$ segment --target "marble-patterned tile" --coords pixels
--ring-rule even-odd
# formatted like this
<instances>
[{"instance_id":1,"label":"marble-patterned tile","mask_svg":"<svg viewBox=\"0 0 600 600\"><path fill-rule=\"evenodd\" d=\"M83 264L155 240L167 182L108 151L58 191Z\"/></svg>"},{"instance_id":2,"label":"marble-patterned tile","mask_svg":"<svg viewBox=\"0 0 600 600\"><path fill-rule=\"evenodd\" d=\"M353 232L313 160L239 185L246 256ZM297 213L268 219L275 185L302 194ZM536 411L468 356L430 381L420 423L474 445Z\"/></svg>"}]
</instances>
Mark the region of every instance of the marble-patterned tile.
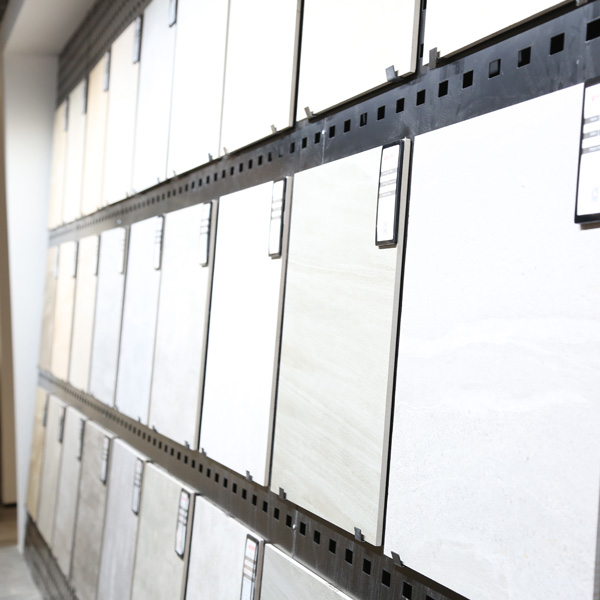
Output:
<instances>
[{"instance_id":1,"label":"marble-patterned tile","mask_svg":"<svg viewBox=\"0 0 600 600\"><path fill-rule=\"evenodd\" d=\"M56 296L58 269L58 246L51 246L47 252L46 269L44 295L40 349L39 367L44 370L50 371L51 367L52 343L53 339L54 319Z\"/></svg>"},{"instance_id":2,"label":"marble-patterned tile","mask_svg":"<svg viewBox=\"0 0 600 600\"><path fill-rule=\"evenodd\" d=\"M123 413L146 424L148 419L150 395L160 280L160 269L156 268L160 262L159 240L162 217L156 217L133 224L130 229L128 257L127 262L127 275L123 313L115 405Z\"/></svg>"},{"instance_id":3,"label":"marble-patterned tile","mask_svg":"<svg viewBox=\"0 0 600 600\"><path fill-rule=\"evenodd\" d=\"M280 130L291 125L293 121L294 91L294 64L296 40L297 0L260 0L250 3L243 0L230 0L224 96L223 103L221 147L226 147L229 152L272 134L271 125ZM260 16L269 14L269 19Z\"/></svg>"},{"instance_id":4,"label":"marble-patterned tile","mask_svg":"<svg viewBox=\"0 0 600 600\"><path fill-rule=\"evenodd\" d=\"M273 404L273 377L276 355L279 300L283 259L272 259L269 255L269 233L273 183L270 182L220 198L219 204L207 359L200 440L200 445L211 458L242 474L248 471L256 481L263 485L267 481L270 458Z\"/></svg>"},{"instance_id":5,"label":"marble-patterned tile","mask_svg":"<svg viewBox=\"0 0 600 600\"><path fill-rule=\"evenodd\" d=\"M79 485L79 495L74 535L72 562L70 577L70 581L79 600L96 600L107 496L109 465L111 461L111 445L115 435L89 420L85 426L81 463L81 469Z\"/></svg>"},{"instance_id":6,"label":"marble-patterned tile","mask_svg":"<svg viewBox=\"0 0 600 600\"><path fill-rule=\"evenodd\" d=\"M270 544L266 544L264 551L264 560L260 599L268 600L350 600L349 596L343 593L305 567Z\"/></svg>"},{"instance_id":7,"label":"marble-patterned tile","mask_svg":"<svg viewBox=\"0 0 600 600\"><path fill-rule=\"evenodd\" d=\"M199 205L167 214L165 218L164 244L162 258L160 292L149 420L149 424L162 434L182 444L187 442L193 449L197 447L200 407L201 379L201 366L203 362L206 324L207 319L206 310L210 292L209 285L212 260L208 266L202 266L203 259L200 255L200 244L208 245L207 237L201 231L208 206ZM217 222L214 215L212 221Z\"/></svg>"},{"instance_id":8,"label":"marble-patterned tile","mask_svg":"<svg viewBox=\"0 0 600 600\"><path fill-rule=\"evenodd\" d=\"M385 543L386 553L398 552L408 566L470 598L531 600L550 597L562 588L573 598L593 598L598 523L600 447L596 441L600 423L598 391L600 384L600 288L596 258L600 252L600 229L584 230L573 224L583 86L570 88L415 138L400 336Z\"/></svg>"},{"instance_id":9,"label":"marble-patterned tile","mask_svg":"<svg viewBox=\"0 0 600 600\"><path fill-rule=\"evenodd\" d=\"M59 486L59 476L63 446L64 423L66 406L63 402L54 396L50 396L48 403L39 489L37 516L37 526L41 534L48 544L52 542L55 519L55 510L57 499L57 490Z\"/></svg>"},{"instance_id":10,"label":"marble-patterned tile","mask_svg":"<svg viewBox=\"0 0 600 600\"><path fill-rule=\"evenodd\" d=\"M81 469L81 452L86 423L87 419L78 411L72 407L68 407L66 411L64 428L63 447L58 485L58 493L56 504L54 528L51 547L58 564L64 575L68 578L70 574L76 516L77 512L79 493L79 481Z\"/></svg>"},{"instance_id":11,"label":"marble-patterned tile","mask_svg":"<svg viewBox=\"0 0 600 600\"><path fill-rule=\"evenodd\" d=\"M129 598L131 591L139 517L139 504L144 468L147 458L121 440L115 439L112 443L111 457L108 478L108 491L98 586L97 600L112 600L118 598Z\"/></svg>"},{"instance_id":12,"label":"marble-patterned tile","mask_svg":"<svg viewBox=\"0 0 600 600\"><path fill-rule=\"evenodd\" d=\"M217 598L221 600L237 600L241 598L250 598L259 597L259 590L255 596L251 593L257 586L260 579L259 569L261 565L264 546L263 541L258 535L208 501L198 497L195 506L187 584L186 600L199 600L207 598Z\"/></svg>"},{"instance_id":13,"label":"marble-patterned tile","mask_svg":"<svg viewBox=\"0 0 600 600\"><path fill-rule=\"evenodd\" d=\"M58 270L54 321L51 362L51 373L62 380L67 380L69 364L75 290L78 242L67 242L60 245L59 249Z\"/></svg>"},{"instance_id":14,"label":"marble-patterned tile","mask_svg":"<svg viewBox=\"0 0 600 600\"><path fill-rule=\"evenodd\" d=\"M81 207L82 214L87 215L99 209L102 203L102 189L104 166L107 114L109 90L106 81L106 74L110 64L110 58L108 52L103 57L92 69L88 78L88 86L86 128L85 150Z\"/></svg>"},{"instance_id":15,"label":"marble-patterned tile","mask_svg":"<svg viewBox=\"0 0 600 600\"><path fill-rule=\"evenodd\" d=\"M97 399L112 406L114 402L116 384L125 279L125 272L127 231L123 227L106 231L101 234L95 311L91 358L89 391Z\"/></svg>"},{"instance_id":16,"label":"marble-patterned tile","mask_svg":"<svg viewBox=\"0 0 600 600\"><path fill-rule=\"evenodd\" d=\"M193 0L178 0L178 13L169 144L167 176L181 173L207 162L210 154L217 158L220 150L220 132L227 31L228 0L210 0L204 3ZM199 77L190 76L190 73L202 73Z\"/></svg>"},{"instance_id":17,"label":"marble-patterned tile","mask_svg":"<svg viewBox=\"0 0 600 600\"><path fill-rule=\"evenodd\" d=\"M158 467L148 463L144 470L134 572L131 599L136 600L162 600L166 598L174 600L182 600L184 596L194 507L196 492ZM182 502L188 507L183 509Z\"/></svg>"},{"instance_id":18,"label":"marble-patterned tile","mask_svg":"<svg viewBox=\"0 0 600 600\"><path fill-rule=\"evenodd\" d=\"M107 205L123 199L132 192L132 178L135 128L140 62L134 60L134 47L137 43L136 29L138 25L133 21L113 43L111 47L111 62L109 87L110 91L107 110L106 141L103 186L103 204Z\"/></svg>"},{"instance_id":19,"label":"marble-patterned tile","mask_svg":"<svg viewBox=\"0 0 600 600\"><path fill-rule=\"evenodd\" d=\"M92 346L92 341L98 272L99 251L100 235L82 238L79 242L73 322L69 371L69 382L75 387L84 391L88 391Z\"/></svg>"},{"instance_id":20,"label":"marble-patterned tile","mask_svg":"<svg viewBox=\"0 0 600 600\"><path fill-rule=\"evenodd\" d=\"M398 248L378 248L375 243L377 200L381 147L298 174L295 178L288 261L271 486L276 491L283 487L290 500L351 532L359 527L368 542L379 545L381 538L391 399L388 377L393 360L392 346Z\"/></svg>"},{"instance_id":21,"label":"marble-patterned tile","mask_svg":"<svg viewBox=\"0 0 600 600\"><path fill-rule=\"evenodd\" d=\"M152 186L166 178L167 159L174 55L177 24L169 25L169 16L170 0L152 0L144 10L137 111L135 137L133 172L133 189L138 192Z\"/></svg>"},{"instance_id":22,"label":"marble-patterned tile","mask_svg":"<svg viewBox=\"0 0 600 600\"><path fill-rule=\"evenodd\" d=\"M27 512L35 523L37 521L39 498L40 483L42 468L42 463L44 450L45 428L44 418L49 404L49 396L45 390L37 387L35 402L33 430L30 455L27 493L26 504Z\"/></svg>"},{"instance_id":23,"label":"marble-patterned tile","mask_svg":"<svg viewBox=\"0 0 600 600\"><path fill-rule=\"evenodd\" d=\"M81 201L86 130L86 96L87 80L82 80L69 95L68 100L66 155L64 194L62 216L65 223L71 222L81 216Z\"/></svg>"},{"instance_id":24,"label":"marble-patterned tile","mask_svg":"<svg viewBox=\"0 0 600 600\"><path fill-rule=\"evenodd\" d=\"M55 112L53 128L52 157L50 179L50 192L48 216L48 227L52 229L62 224L62 212L65 184L66 154L66 149L67 135L66 131L67 103L65 99L59 106Z\"/></svg>"},{"instance_id":25,"label":"marble-patterned tile","mask_svg":"<svg viewBox=\"0 0 600 600\"><path fill-rule=\"evenodd\" d=\"M309 107L312 112L318 112L386 83L386 69L392 65L399 76L414 72L416 66L418 39L418 26L421 2L417 0L378 0L371 2L367 11L364 3L359 1L345 2L342 11L337 0L308 0L304 3L302 29L302 41L297 111L297 120L306 118L305 107ZM324 34L324 23L327 28L327 35Z\"/></svg>"}]
</instances>

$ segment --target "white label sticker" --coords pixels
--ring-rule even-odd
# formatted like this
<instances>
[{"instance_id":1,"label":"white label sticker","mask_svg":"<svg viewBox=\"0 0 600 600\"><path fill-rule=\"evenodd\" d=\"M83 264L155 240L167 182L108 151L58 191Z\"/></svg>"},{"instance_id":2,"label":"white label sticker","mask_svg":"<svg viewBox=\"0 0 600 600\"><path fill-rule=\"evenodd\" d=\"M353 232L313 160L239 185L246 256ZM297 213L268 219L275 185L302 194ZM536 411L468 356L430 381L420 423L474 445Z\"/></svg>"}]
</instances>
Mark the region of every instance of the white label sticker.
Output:
<instances>
[{"instance_id":1,"label":"white label sticker","mask_svg":"<svg viewBox=\"0 0 600 600\"><path fill-rule=\"evenodd\" d=\"M135 64L140 61L141 52L142 30L143 23L142 16L140 16L135 20L134 31L133 58L133 63Z\"/></svg>"},{"instance_id":2,"label":"white label sticker","mask_svg":"<svg viewBox=\"0 0 600 600\"><path fill-rule=\"evenodd\" d=\"M576 210L575 221L580 222L595 220L600 220L600 82L585 88L579 166Z\"/></svg>"},{"instance_id":3,"label":"white label sticker","mask_svg":"<svg viewBox=\"0 0 600 600\"><path fill-rule=\"evenodd\" d=\"M105 485L107 480L108 467L110 446L111 441L109 437L105 436L103 440L101 463L100 479Z\"/></svg>"},{"instance_id":4,"label":"white label sticker","mask_svg":"<svg viewBox=\"0 0 600 600\"><path fill-rule=\"evenodd\" d=\"M397 243L397 219L399 192L398 186L400 163L400 145L397 144L382 148L378 195L377 217L376 230L376 245L392 245Z\"/></svg>"},{"instance_id":5,"label":"white label sticker","mask_svg":"<svg viewBox=\"0 0 600 600\"><path fill-rule=\"evenodd\" d=\"M134 514L138 515L139 511L141 495L141 489L143 476L144 464L142 459L138 458L136 462L134 474L132 496L132 505L131 507Z\"/></svg>"},{"instance_id":6,"label":"white label sticker","mask_svg":"<svg viewBox=\"0 0 600 600\"><path fill-rule=\"evenodd\" d=\"M243 600L254 600L257 569L259 541L248 535L246 539L243 567L241 592L240 599Z\"/></svg>"},{"instance_id":7,"label":"white label sticker","mask_svg":"<svg viewBox=\"0 0 600 600\"><path fill-rule=\"evenodd\" d=\"M203 267L208 266L210 254L210 237L212 208L212 204L211 202L203 204L201 208L201 220L199 242L199 264Z\"/></svg>"},{"instance_id":8,"label":"white label sticker","mask_svg":"<svg viewBox=\"0 0 600 600\"><path fill-rule=\"evenodd\" d=\"M160 270L162 261L163 239L164 232L165 216L159 216L155 218L156 220L155 238L154 245L154 270Z\"/></svg>"},{"instance_id":9,"label":"white label sticker","mask_svg":"<svg viewBox=\"0 0 600 600\"><path fill-rule=\"evenodd\" d=\"M286 179L273 182L270 224L269 243L269 256L272 258L281 258L282 249L283 217L285 199Z\"/></svg>"},{"instance_id":10,"label":"white label sticker","mask_svg":"<svg viewBox=\"0 0 600 600\"><path fill-rule=\"evenodd\" d=\"M84 436L85 426L85 419L81 418L80 421L79 434L77 454L76 456L77 460L81 461L82 457L83 449Z\"/></svg>"},{"instance_id":11,"label":"white label sticker","mask_svg":"<svg viewBox=\"0 0 600 600\"><path fill-rule=\"evenodd\" d=\"M186 537L190 503L190 494L186 491L182 489L180 495L180 499L177 518L175 546L175 552L182 558L184 557L186 541Z\"/></svg>"}]
</instances>

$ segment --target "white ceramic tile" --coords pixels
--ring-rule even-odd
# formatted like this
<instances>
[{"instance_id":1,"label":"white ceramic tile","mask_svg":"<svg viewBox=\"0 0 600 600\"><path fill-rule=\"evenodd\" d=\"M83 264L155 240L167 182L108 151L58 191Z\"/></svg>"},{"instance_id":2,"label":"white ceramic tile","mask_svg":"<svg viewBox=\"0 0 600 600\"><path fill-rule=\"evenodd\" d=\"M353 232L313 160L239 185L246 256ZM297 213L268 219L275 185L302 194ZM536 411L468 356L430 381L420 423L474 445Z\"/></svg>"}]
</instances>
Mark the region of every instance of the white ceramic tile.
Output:
<instances>
[{"instance_id":1,"label":"white ceramic tile","mask_svg":"<svg viewBox=\"0 0 600 600\"><path fill-rule=\"evenodd\" d=\"M240 600L245 560L248 535L256 550L257 570L262 563L263 544L261 538L242 524L226 514L207 500L198 497L195 507L187 585L186 600L200 600L206 598L217 598L221 600ZM246 564L247 568L252 564L249 560ZM252 586L251 581L249 577L247 585Z\"/></svg>"},{"instance_id":2,"label":"white ceramic tile","mask_svg":"<svg viewBox=\"0 0 600 600\"><path fill-rule=\"evenodd\" d=\"M276 419L271 488L276 491L283 487L290 500L351 532L358 526L369 543L379 544L381 537L391 399L387 391L395 291L395 275L398 251L394 248L380 249L375 244L377 195L381 149L377 148L351 157L300 173L295 177Z\"/></svg>"},{"instance_id":3,"label":"white ceramic tile","mask_svg":"<svg viewBox=\"0 0 600 600\"><path fill-rule=\"evenodd\" d=\"M252 2L241 0L230 0L221 146L230 151L270 135L272 124L279 130L291 126L293 118L294 57L295 53L297 0L259 0Z\"/></svg>"},{"instance_id":4,"label":"white ceramic tile","mask_svg":"<svg viewBox=\"0 0 600 600\"><path fill-rule=\"evenodd\" d=\"M304 3L297 120L305 118L305 107L310 107L312 112L320 111L386 83L386 69L392 65L399 76L414 72L416 66L418 23L420 0L377 0L366 5L359 0L345 1L342 7L336 0L309 0Z\"/></svg>"},{"instance_id":5,"label":"white ceramic tile","mask_svg":"<svg viewBox=\"0 0 600 600\"><path fill-rule=\"evenodd\" d=\"M436 47L442 56L448 55L513 26L534 16L566 2L554 0L509 0L498 4L494 4L472 0L458 0L451 2L443 0L428 0L427 4L425 37L424 44L424 54L426 63L430 49Z\"/></svg>"},{"instance_id":6,"label":"white ceramic tile","mask_svg":"<svg viewBox=\"0 0 600 600\"><path fill-rule=\"evenodd\" d=\"M138 99L133 174L133 188L138 192L154 185L166 177L174 54L177 24L169 27L169 8L170 0L152 0L144 11Z\"/></svg>"},{"instance_id":7,"label":"white ceramic tile","mask_svg":"<svg viewBox=\"0 0 600 600\"><path fill-rule=\"evenodd\" d=\"M111 460L111 444L115 435L89 420L85 427L79 486L79 497L74 534L73 553L70 582L79 600L96 600L102 544L108 485L108 466Z\"/></svg>"},{"instance_id":8,"label":"white ceramic tile","mask_svg":"<svg viewBox=\"0 0 600 600\"><path fill-rule=\"evenodd\" d=\"M228 0L209 0L205 2L194 0L178 0L178 13L169 145L167 176L183 172L207 162L209 153L215 157L219 156L219 147L227 24Z\"/></svg>"},{"instance_id":9,"label":"white ceramic tile","mask_svg":"<svg viewBox=\"0 0 600 600\"><path fill-rule=\"evenodd\" d=\"M44 292L44 303L43 307L39 365L41 369L48 371L51 369L51 362L54 322L56 294L58 270L58 246L52 246L47 250L46 271L46 278Z\"/></svg>"},{"instance_id":10,"label":"white ceramic tile","mask_svg":"<svg viewBox=\"0 0 600 600\"><path fill-rule=\"evenodd\" d=\"M48 406L41 474L37 515L37 525L40 532L48 544L51 544L53 533L61 457L63 447L60 440L61 422L64 417L65 404L54 396L50 396Z\"/></svg>"},{"instance_id":11,"label":"white ceramic tile","mask_svg":"<svg viewBox=\"0 0 600 600\"><path fill-rule=\"evenodd\" d=\"M124 273L125 253L125 231L122 227L107 231L101 234L99 269L97 289L89 389L92 395L106 404L113 405L116 383L125 277Z\"/></svg>"},{"instance_id":12,"label":"white ceramic tile","mask_svg":"<svg viewBox=\"0 0 600 600\"><path fill-rule=\"evenodd\" d=\"M193 490L152 464L147 464L144 471L135 564L131 599L136 600L162 600L168 598L174 600L183 600L189 551L195 494ZM187 525L186 540L183 558L175 552L176 533L178 521L181 490L187 491L190 495L190 511Z\"/></svg>"},{"instance_id":13,"label":"white ceramic tile","mask_svg":"<svg viewBox=\"0 0 600 600\"><path fill-rule=\"evenodd\" d=\"M84 215L94 212L102 206L102 184L103 180L108 100L109 91L105 89L105 81L106 63L109 58L106 54L94 67L88 76L88 90L85 149L81 211Z\"/></svg>"},{"instance_id":14,"label":"white ceramic tile","mask_svg":"<svg viewBox=\"0 0 600 600\"><path fill-rule=\"evenodd\" d=\"M97 600L112 600L116 598L128 598L131 591L139 517L133 510L134 481L138 459L145 463L146 458L121 440L115 439L112 444L111 456L108 479L108 491L99 578Z\"/></svg>"},{"instance_id":15,"label":"white ceramic tile","mask_svg":"<svg viewBox=\"0 0 600 600\"><path fill-rule=\"evenodd\" d=\"M415 141L398 365L386 532L386 554L396 550L408 566L470 598L534 600L554 595L557 589L568 589L571 597L593 598L598 522L600 449L597 443L600 414L598 400L600 348L600 287L596 274L600 243L599 230L583 230L573 223L583 87L577 86L419 137ZM492 143L482 144L482 131ZM555 115L549 128L548 115Z\"/></svg>"},{"instance_id":16,"label":"white ceramic tile","mask_svg":"<svg viewBox=\"0 0 600 600\"><path fill-rule=\"evenodd\" d=\"M160 293L149 421L149 425L156 428L160 433L183 444L187 442L191 447L197 448L200 402L201 366L203 362L207 305L209 292L210 266L202 267L199 249L201 241L201 223L204 207L200 205L167 214L165 218L164 245L162 259Z\"/></svg>"},{"instance_id":17,"label":"white ceramic tile","mask_svg":"<svg viewBox=\"0 0 600 600\"><path fill-rule=\"evenodd\" d=\"M155 245L158 218L151 218L131 226L127 266L127 276L123 314L115 404L121 412L144 423L148 421L150 394L160 279L160 270L155 269L156 250Z\"/></svg>"},{"instance_id":18,"label":"white ceramic tile","mask_svg":"<svg viewBox=\"0 0 600 600\"><path fill-rule=\"evenodd\" d=\"M60 245L59 249L58 272L53 333L51 364L51 372L60 379L67 380L68 374L73 316L73 310L75 293L77 250L77 242L67 242Z\"/></svg>"},{"instance_id":19,"label":"white ceramic tile","mask_svg":"<svg viewBox=\"0 0 600 600\"><path fill-rule=\"evenodd\" d=\"M69 381L75 387L84 391L88 390L94 321L94 316L98 275L97 274L99 246L100 236L83 237L79 242L77 271L71 347L71 354L69 370Z\"/></svg>"},{"instance_id":20,"label":"white ceramic tile","mask_svg":"<svg viewBox=\"0 0 600 600\"><path fill-rule=\"evenodd\" d=\"M272 187L271 182L220 198L219 208L205 384L201 426L200 445L211 458L242 474L248 470L256 481L264 485L267 479L271 442L272 394L282 262L269 257L269 235Z\"/></svg>"},{"instance_id":21,"label":"white ceramic tile","mask_svg":"<svg viewBox=\"0 0 600 600\"><path fill-rule=\"evenodd\" d=\"M48 217L48 227L52 229L62 224L62 212L65 181L66 147L67 136L66 131L66 122L67 102L63 101L55 112L53 128L52 157L50 187L50 193Z\"/></svg>"},{"instance_id":22,"label":"white ceramic tile","mask_svg":"<svg viewBox=\"0 0 600 600\"><path fill-rule=\"evenodd\" d=\"M270 544L266 544L264 552L264 563L260 600L350 600L348 596L332 586L324 580Z\"/></svg>"},{"instance_id":23,"label":"white ceramic tile","mask_svg":"<svg viewBox=\"0 0 600 600\"><path fill-rule=\"evenodd\" d=\"M103 204L109 204L123 199L132 191L132 176L136 113L140 62L134 62L134 51L136 24L134 21L111 45L110 91L107 112L107 125L103 188Z\"/></svg>"},{"instance_id":24,"label":"white ceramic tile","mask_svg":"<svg viewBox=\"0 0 600 600\"><path fill-rule=\"evenodd\" d=\"M34 418L29 467L28 482L26 504L27 511L34 522L37 522L40 483L44 448L45 433L44 416L48 399L47 393L42 388L37 388L36 393Z\"/></svg>"},{"instance_id":25,"label":"white ceramic tile","mask_svg":"<svg viewBox=\"0 0 600 600\"><path fill-rule=\"evenodd\" d=\"M69 95L68 100L68 109L67 128L65 184L63 206L63 222L71 222L81 216L81 201L83 174L83 168L86 128L86 90L87 82L84 80L79 83Z\"/></svg>"},{"instance_id":26,"label":"white ceramic tile","mask_svg":"<svg viewBox=\"0 0 600 600\"><path fill-rule=\"evenodd\" d=\"M78 494L81 463L79 456L82 430L82 426L86 419L81 413L72 407L66 409L62 455L58 486L58 493L56 502L55 521L51 547L58 564L64 575L69 578L74 537L75 521L78 503Z\"/></svg>"}]
</instances>

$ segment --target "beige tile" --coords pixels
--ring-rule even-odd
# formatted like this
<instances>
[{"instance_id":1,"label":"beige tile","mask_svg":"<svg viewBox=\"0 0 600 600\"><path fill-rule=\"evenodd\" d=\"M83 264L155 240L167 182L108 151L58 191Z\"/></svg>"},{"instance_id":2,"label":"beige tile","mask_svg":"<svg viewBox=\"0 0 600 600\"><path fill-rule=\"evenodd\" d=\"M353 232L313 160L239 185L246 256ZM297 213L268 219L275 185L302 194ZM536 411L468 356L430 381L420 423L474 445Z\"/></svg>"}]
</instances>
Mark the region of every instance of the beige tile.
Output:
<instances>
[{"instance_id":1,"label":"beige tile","mask_svg":"<svg viewBox=\"0 0 600 600\"><path fill-rule=\"evenodd\" d=\"M47 409L47 403L49 403L48 393L41 388L37 388L36 393L34 418L30 457L26 505L28 513L35 523L37 520L40 484L44 446L45 429L44 422L44 414Z\"/></svg>"},{"instance_id":2,"label":"beige tile","mask_svg":"<svg viewBox=\"0 0 600 600\"><path fill-rule=\"evenodd\" d=\"M48 249L46 264L46 277L44 293L44 302L42 318L42 322L39 365L42 370L50 371L51 367L52 345L53 340L54 318L56 298L58 267L58 247L53 246Z\"/></svg>"},{"instance_id":3,"label":"beige tile","mask_svg":"<svg viewBox=\"0 0 600 600\"><path fill-rule=\"evenodd\" d=\"M62 224L62 211L65 185L66 145L67 138L66 133L66 120L67 104L64 100L55 112L53 130L52 155L50 187L50 195L48 217L48 227L52 229Z\"/></svg>"}]
</instances>

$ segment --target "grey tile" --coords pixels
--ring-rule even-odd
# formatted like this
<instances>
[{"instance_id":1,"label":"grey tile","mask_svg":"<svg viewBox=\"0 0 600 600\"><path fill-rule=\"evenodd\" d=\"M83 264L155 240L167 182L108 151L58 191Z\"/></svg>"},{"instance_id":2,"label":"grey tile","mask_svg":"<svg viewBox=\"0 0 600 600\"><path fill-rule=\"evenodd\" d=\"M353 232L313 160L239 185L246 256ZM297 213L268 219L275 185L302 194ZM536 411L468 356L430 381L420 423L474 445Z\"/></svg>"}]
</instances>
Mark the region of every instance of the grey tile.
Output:
<instances>
[{"instance_id":1,"label":"grey tile","mask_svg":"<svg viewBox=\"0 0 600 600\"><path fill-rule=\"evenodd\" d=\"M0 548L0 600L43 600L32 579L24 559L19 553L15 545L10 547Z\"/></svg>"}]
</instances>

